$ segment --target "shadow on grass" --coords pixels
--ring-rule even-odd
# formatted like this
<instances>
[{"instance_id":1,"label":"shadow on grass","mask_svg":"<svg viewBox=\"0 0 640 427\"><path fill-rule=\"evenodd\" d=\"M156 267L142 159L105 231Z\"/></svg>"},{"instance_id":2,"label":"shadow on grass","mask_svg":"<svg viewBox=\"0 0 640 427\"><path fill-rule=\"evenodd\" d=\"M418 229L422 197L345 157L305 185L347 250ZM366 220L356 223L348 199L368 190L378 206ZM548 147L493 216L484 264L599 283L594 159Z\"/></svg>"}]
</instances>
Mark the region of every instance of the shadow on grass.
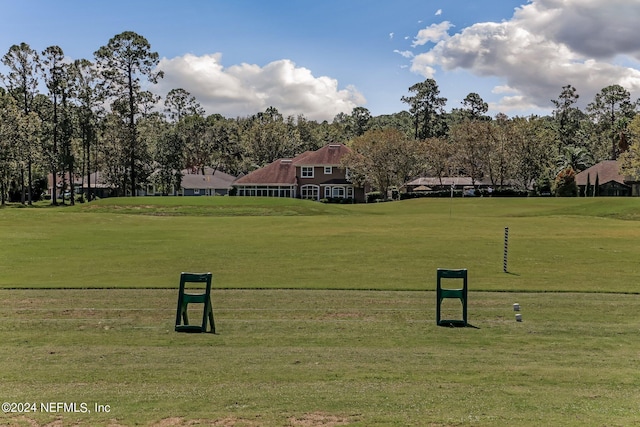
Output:
<instances>
[{"instance_id":1,"label":"shadow on grass","mask_svg":"<svg viewBox=\"0 0 640 427\"><path fill-rule=\"evenodd\" d=\"M437 325L441 327L458 328L465 328L480 329L480 328L469 323L466 323L466 324L462 321L452 321L447 320L443 321L439 321L441 322Z\"/></svg>"}]
</instances>

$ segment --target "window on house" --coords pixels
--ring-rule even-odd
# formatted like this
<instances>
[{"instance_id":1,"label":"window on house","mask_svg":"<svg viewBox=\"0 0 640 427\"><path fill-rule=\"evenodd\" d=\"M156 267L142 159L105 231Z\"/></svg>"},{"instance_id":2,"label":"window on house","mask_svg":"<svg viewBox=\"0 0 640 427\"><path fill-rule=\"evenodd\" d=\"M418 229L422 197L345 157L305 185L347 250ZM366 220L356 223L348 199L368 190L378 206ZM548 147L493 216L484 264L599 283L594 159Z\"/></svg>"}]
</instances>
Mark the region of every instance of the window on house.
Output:
<instances>
[{"instance_id":1,"label":"window on house","mask_svg":"<svg viewBox=\"0 0 640 427\"><path fill-rule=\"evenodd\" d=\"M324 173L325 175L329 175L333 173L333 168L330 166L325 166L324 169Z\"/></svg>"},{"instance_id":2,"label":"window on house","mask_svg":"<svg viewBox=\"0 0 640 427\"><path fill-rule=\"evenodd\" d=\"M301 197L302 199L306 199L317 200L319 195L319 187L314 185L305 185L301 187Z\"/></svg>"},{"instance_id":3,"label":"window on house","mask_svg":"<svg viewBox=\"0 0 640 427\"><path fill-rule=\"evenodd\" d=\"M325 188L325 192L324 197L326 198L330 198L331 196L331 187L327 187L329 186L325 187L323 188Z\"/></svg>"},{"instance_id":4,"label":"window on house","mask_svg":"<svg viewBox=\"0 0 640 427\"><path fill-rule=\"evenodd\" d=\"M343 187L333 187L332 190L332 197L335 198L344 198L345 196L345 188Z\"/></svg>"},{"instance_id":5,"label":"window on house","mask_svg":"<svg viewBox=\"0 0 640 427\"><path fill-rule=\"evenodd\" d=\"M279 190L281 191L280 196L281 197L294 197L294 193L290 187L283 187Z\"/></svg>"},{"instance_id":6,"label":"window on house","mask_svg":"<svg viewBox=\"0 0 640 427\"><path fill-rule=\"evenodd\" d=\"M193 191L194 195L199 195L200 193L200 189L194 189Z\"/></svg>"},{"instance_id":7,"label":"window on house","mask_svg":"<svg viewBox=\"0 0 640 427\"><path fill-rule=\"evenodd\" d=\"M353 187L348 187L347 190L347 197L350 198L354 198L354 191Z\"/></svg>"},{"instance_id":8,"label":"window on house","mask_svg":"<svg viewBox=\"0 0 640 427\"><path fill-rule=\"evenodd\" d=\"M314 168L309 166L302 166L301 171L301 177L304 178L313 178L314 176Z\"/></svg>"}]
</instances>

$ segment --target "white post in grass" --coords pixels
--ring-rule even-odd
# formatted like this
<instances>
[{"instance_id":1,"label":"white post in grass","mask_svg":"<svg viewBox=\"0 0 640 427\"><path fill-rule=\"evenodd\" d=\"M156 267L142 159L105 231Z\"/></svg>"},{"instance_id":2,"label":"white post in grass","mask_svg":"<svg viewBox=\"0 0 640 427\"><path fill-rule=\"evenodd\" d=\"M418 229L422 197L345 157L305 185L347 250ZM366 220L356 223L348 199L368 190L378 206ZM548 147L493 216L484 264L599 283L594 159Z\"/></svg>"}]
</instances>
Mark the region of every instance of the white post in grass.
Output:
<instances>
[{"instance_id":1,"label":"white post in grass","mask_svg":"<svg viewBox=\"0 0 640 427\"><path fill-rule=\"evenodd\" d=\"M504 243L503 264L503 273L507 273L508 248L508 238L509 228L505 226L504 239Z\"/></svg>"}]
</instances>

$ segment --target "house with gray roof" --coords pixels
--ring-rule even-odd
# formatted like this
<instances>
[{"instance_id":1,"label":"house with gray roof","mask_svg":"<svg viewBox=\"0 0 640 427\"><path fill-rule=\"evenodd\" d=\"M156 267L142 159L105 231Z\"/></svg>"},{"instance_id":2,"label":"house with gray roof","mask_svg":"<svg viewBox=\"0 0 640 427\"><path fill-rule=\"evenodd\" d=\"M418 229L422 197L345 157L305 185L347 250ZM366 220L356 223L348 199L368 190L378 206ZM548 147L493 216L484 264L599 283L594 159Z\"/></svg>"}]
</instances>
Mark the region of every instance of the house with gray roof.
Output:
<instances>
[{"instance_id":1,"label":"house with gray roof","mask_svg":"<svg viewBox=\"0 0 640 427\"><path fill-rule=\"evenodd\" d=\"M195 173L189 170L182 171L182 176L180 194L184 196L204 196L227 195L236 177L221 171L208 167L204 167L204 174L200 173Z\"/></svg>"},{"instance_id":2,"label":"house with gray roof","mask_svg":"<svg viewBox=\"0 0 640 427\"><path fill-rule=\"evenodd\" d=\"M165 195L186 196L206 196L227 195L231 189L231 185L237 177L231 175L219 170L214 169L210 167L206 167L203 169L186 169L181 171L182 176L181 181L180 188L176 189L173 187L164 193ZM138 192L137 196L157 196L164 195L162 191L151 179L144 189Z\"/></svg>"}]
</instances>

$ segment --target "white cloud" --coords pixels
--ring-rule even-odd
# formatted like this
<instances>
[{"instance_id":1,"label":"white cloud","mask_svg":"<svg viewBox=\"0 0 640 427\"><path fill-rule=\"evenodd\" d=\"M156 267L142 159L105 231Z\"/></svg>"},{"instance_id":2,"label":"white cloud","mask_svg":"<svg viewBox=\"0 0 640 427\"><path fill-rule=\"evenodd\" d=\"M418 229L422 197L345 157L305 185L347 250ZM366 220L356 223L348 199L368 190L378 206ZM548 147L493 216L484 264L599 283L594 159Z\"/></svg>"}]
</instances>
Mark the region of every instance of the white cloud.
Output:
<instances>
[{"instance_id":1,"label":"white cloud","mask_svg":"<svg viewBox=\"0 0 640 427\"><path fill-rule=\"evenodd\" d=\"M511 96L506 96L500 99L500 101L496 103L490 103L489 107L491 111L497 111L502 112L507 114L517 112L525 111L529 111L536 108L537 106L528 101L527 98L522 95L513 95Z\"/></svg>"},{"instance_id":2,"label":"white cloud","mask_svg":"<svg viewBox=\"0 0 640 427\"><path fill-rule=\"evenodd\" d=\"M430 53L425 53L417 56L413 59L411 67L411 71L422 75L426 78L434 78L435 76L436 70L433 65L435 61Z\"/></svg>"},{"instance_id":3,"label":"white cloud","mask_svg":"<svg viewBox=\"0 0 640 427\"><path fill-rule=\"evenodd\" d=\"M435 16L438 16L442 15L442 9L438 9L435 14Z\"/></svg>"},{"instance_id":4,"label":"white cloud","mask_svg":"<svg viewBox=\"0 0 640 427\"><path fill-rule=\"evenodd\" d=\"M337 80L326 76L315 77L309 69L297 66L292 61L285 59L272 62L262 67L258 65L245 63L224 68L221 63L221 53L198 56L189 54L169 59L163 57L157 67L166 73L153 90L163 96L174 88L182 88L194 95L208 114L218 113L232 117L237 116L244 117L263 111L271 105L285 116L303 114L309 119L320 120L331 120L340 112L350 113L354 107L366 104L365 98L352 85L340 90Z\"/></svg>"},{"instance_id":5,"label":"white cloud","mask_svg":"<svg viewBox=\"0 0 640 427\"><path fill-rule=\"evenodd\" d=\"M497 94L511 93L515 93L518 92L514 89L506 85L497 85L499 86L495 86L492 90L492 93Z\"/></svg>"},{"instance_id":6,"label":"white cloud","mask_svg":"<svg viewBox=\"0 0 640 427\"><path fill-rule=\"evenodd\" d=\"M417 34L413 47L423 45L429 40L437 44L430 49L414 56L411 69L428 78L433 77L439 68L448 71L463 69L482 77L497 77L505 82L504 87L493 89L497 94L509 87L509 91L498 105L506 108L530 106L549 109L552 99L557 98L563 85L571 84L576 87L583 107L603 88L612 84L621 84L636 97L640 94L640 71L636 65L640 59L640 39L637 35L637 18L640 14L640 1L620 0L531 0L526 4L516 9L512 18L498 23L493 22L477 23L449 37L438 38L438 34L445 34L448 29L430 27Z\"/></svg>"},{"instance_id":7,"label":"white cloud","mask_svg":"<svg viewBox=\"0 0 640 427\"><path fill-rule=\"evenodd\" d=\"M449 38L448 31L453 25L449 21L444 21L438 24L433 24L428 27L423 29L419 31L413 42L412 47L420 46L424 45L429 42L436 43Z\"/></svg>"},{"instance_id":8,"label":"white cloud","mask_svg":"<svg viewBox=\"0 0 640 427\"><path fill-rule=\"evenodd\" d=\"M640 14L640 2L633 0L535 0L531 4L518 9L514 17L518 21L526 25L531 32L540 32L545 34L547 38L566 45L574 51L582 55L599 59L608 59L620 54L628 54L640 59L640 39L637 32L638 25L637 21Z\"/></svg>"},{"instance_id":9,"label":"white cloud","mask_svg":"<svg viewBox=\"0 0 640 427\"><path fill-rule=\"evenodd\" d=\"M389 38L391 41L394 37L394 32L390 32L389 34Z\"/></svg>"},{"instance_id":10,"label":"white cloud","mask_svg":"<svg viewBox=\"0 0 640 427\"><path fill-rule=\"evenodd\" d=\"M409 51L406 51L394 50L394 53L396 53L404 57L405 58L411 58L414 56L413 52Z\"/></svg>"}]
</instances>

